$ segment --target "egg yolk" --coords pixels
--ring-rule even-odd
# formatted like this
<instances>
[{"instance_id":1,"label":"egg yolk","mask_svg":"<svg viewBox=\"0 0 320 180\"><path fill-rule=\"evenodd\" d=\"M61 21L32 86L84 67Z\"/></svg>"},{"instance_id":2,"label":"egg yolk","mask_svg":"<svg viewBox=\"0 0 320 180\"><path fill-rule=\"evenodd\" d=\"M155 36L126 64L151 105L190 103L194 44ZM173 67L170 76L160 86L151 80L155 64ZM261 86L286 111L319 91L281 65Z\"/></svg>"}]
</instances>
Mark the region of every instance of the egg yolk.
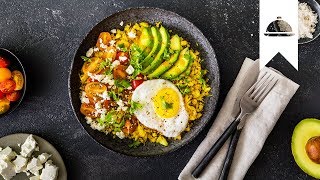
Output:
<instances>
[{"instance_id":1,"label":"egg yolk","mask_svg":"<svg viewBox=\"0 0 320 180\"><path fill-rule=\"evenodd\" d=\"M177 92L173 89L169 88L164 88L160 90L159 90L155 96L153 98L153 103L154 109L157 115L163 118L169 118L173 117L177 115L180 107L179 102L179 96Z\"/></svg>"}]
</instances>

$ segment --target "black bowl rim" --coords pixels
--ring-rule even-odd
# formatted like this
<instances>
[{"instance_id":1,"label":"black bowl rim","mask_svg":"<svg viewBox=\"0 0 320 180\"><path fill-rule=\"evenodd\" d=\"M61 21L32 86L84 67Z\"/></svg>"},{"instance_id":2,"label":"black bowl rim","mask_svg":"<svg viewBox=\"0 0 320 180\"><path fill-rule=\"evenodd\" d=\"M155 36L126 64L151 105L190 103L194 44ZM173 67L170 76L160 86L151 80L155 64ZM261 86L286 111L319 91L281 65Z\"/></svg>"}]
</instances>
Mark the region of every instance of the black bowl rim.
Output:
<instances>
[{"instance_id":1,"label":"black bowl rim","mask_svg":"<svg viewBox=\"0 0 320 180\"><path fill-rule=\"evenodd\" d=\"M216 62L216 73L219 75L215 77L217 84L215 84L216 92L216 99L213 105L213 111L209 112L209 117L205 123L204 121L204 125L200 127L198 131L184 143L170 150L165 152L161 152L157 154L139 155L135 155L117 150L109 148L105 146L94 138L85 128L80 121L76 113L76 110L72 103L71 86L71 82L72 68L74 65L74 60L76 56L77 52L79 48L77 48L76 52L75 52L69 69L68 86L69 102L71 105L73 112L74 115L84 131L98 144L108 151L113 152L120 155L125 155L125 156L145 158L152 157L158 157L167 154L171 153L190 143L192 141L198 136L200 132L202 132L212 118L216 110L217 106L217 102L219 101L220 85L220 72L218 62L216 56L216 54L211 44L204 34L200 31L200 29L187 19L177 13L167 10L161 8L153 7L142 6L140 7L132 7L117 11L107 16L100 21L91 28L82 40L79 46L80 47L83 42L94 28L100 23L106 19L117 15L126 11L133 10L148 9L152 9L172 14L184 20L191 25L195 27L196 31L203 36L206 42L206 43L210 45L209 49L210 48L215 56Z\"/></svg>"},{"instance_id":2,"label":"black bowl rim","mask_svg":"<svg viewBox=\"0 0 320 180\"><path fill-rule=\"evenodd\" d=\"M7 49L3 48L0 48L0 51L4 51L12 55L18 63L20 65L22 72L22 73L24 77L24 85L22 90L21 91L21 96L18 102L15 103L17 104L13 107L12 108L10 107L9 111L5 113L0 115L0 118L4 117L14 112L20 105L23 100L24 97L26 92L26 88L27 80L25 70L23 65L18 57L12 52Z\"/></svg>"}]
</instances>

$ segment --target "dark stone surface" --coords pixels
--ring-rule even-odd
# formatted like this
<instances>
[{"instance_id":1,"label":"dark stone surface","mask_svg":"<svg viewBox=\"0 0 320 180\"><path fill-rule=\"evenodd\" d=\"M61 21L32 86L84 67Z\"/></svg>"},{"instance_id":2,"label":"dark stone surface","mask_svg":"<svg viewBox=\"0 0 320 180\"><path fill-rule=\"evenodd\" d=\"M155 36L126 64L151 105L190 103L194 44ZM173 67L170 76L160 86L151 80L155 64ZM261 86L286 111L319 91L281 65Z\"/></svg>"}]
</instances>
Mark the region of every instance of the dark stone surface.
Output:
<instances>
[{"instance_id":1,"label":"dark stone surface","mask_svg":"<svg viewBox=\"0 0 320 180\"><path fill-rule=\"evenodd\" d=\"M67 85L69 69L73 56L81 41L91 28L107 16L125 8L142 6L157 7L176 12L189 20L197 26L209 40L216 52L221 74L221 91L219 108L245 57L258 58L259 41L258 30L259 26L258 15L259 1L253 0L238 1L234 0L225 1L221 0L213 1L206 0L196 1L178 1L174 0L152 1L141 0L133 1L118 0L104 1L93 0L80 2L75 0L63 1L34 1L0 0L0 47L8 48L18 55L25 67L29 81L27 93L25 99L15 113L0 119L0 136L21 132L33 133L44 138L53 144L61 154L65 161L70 179L176 179L178 175L204 137L209 126L189 144L178 150L165 156L149 158L139 158L129 157L108 151L93 141L85 132L75 118L68 100L68 90ZM318 108L320 99L319 72L320 63L319 58L320 40L318 39L310 43L299 46L299 72L295 71L281 56L276 56L271 64L293 80L302 85L291 101L268 138L262 151L247 173L246 179L311 179L302 172L295 163L291 154L291 136L295 125L302 119L308 117L320 117L320 112Z\"/></svg>"}]
</instances>

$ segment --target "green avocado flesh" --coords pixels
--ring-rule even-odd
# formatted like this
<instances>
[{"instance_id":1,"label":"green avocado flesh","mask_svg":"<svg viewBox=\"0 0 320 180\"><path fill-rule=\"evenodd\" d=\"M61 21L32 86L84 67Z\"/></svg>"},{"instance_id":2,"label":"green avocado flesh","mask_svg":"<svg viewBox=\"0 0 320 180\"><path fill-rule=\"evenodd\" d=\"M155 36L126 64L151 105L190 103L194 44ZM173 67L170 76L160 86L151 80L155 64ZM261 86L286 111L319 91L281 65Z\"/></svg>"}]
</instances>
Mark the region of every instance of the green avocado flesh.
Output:
<instances>
[{"instance_id":1,"label":"green avocado flesh","mask_svg":"<svg viewBox=\"0 0 320 180\"><path fill-rule=\"evenodd\" d=\"M153 44L152 48L150 52L147 56L142 62L142 67L145 68L150 65L154 58L157 54L160 48L161 44L161 36L158 28L156 27L151 27L151 32L153 39Z\"/></svg>"},{"instance_id":2,"label":"green avocado flesh","mask_svg":"<svg viewBox=\"0 0 320 180\"><path fill-rule=\"evenodd\" d=\"M316 119L303 119L295 128L292 137L292 144L291 142L292 153L296 162L301 169L306 173L311 176L315 178L320 179L320 164L318 164L312 161L309 157L306 151L306 145L309 139L310 139L314 137L320 136L320 120Z\"/></svg>"}]
</instances>

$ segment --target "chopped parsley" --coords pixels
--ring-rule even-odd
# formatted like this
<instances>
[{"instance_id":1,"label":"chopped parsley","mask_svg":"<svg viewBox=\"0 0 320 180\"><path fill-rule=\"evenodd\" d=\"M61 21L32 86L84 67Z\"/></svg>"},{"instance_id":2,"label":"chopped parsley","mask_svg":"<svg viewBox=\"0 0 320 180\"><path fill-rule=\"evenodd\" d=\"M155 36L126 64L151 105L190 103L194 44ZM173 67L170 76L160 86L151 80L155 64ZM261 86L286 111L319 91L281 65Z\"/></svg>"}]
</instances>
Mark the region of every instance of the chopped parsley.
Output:
<instances>
[{"instance_id":1,"label":"chopped parsley","mask_svg":"<svg viewBox=\"0 0 320 180\"><path fill-rule=\"evenodd\" d=\"M109 61L104 61L100 63L99 69L105 69L106 67L111 65L111 62Z\"/></svg>"},{"instance_id":2,"label":"chopped parsley","mask_svg":"<svg viewBox=\"0 0 320 180\"><path fill-rule=\"evenodd\" d=\"M192 59L192 55L191 57L190 53L185 53L184 56L185 59L191 60Z\"/></svg>"},{"instance_id":3,"label":"chopped parsley","mask_svg":"<svg viewBox=\"0 0 320 180\"><path fill-rule=\"evenodd\" d=\"M136 148L142 143L139 141L132 141L134 142L128 145L130 148Z\"/></svg>"},{"instance_id":4,"label":"chopped parsley","mask_svg":"<svg viewBox=\"0 0 320 180\"><path fill-rule=\"evenodd\" d=\"M85 62L89 61L87 62L91 62L90 58L89 58L85 56L81 56L81 57Z\"/></svg>"},{"instance_id":5,"label":"chopped parsley","mask_svg":"<svg viewBox=\"0 0 320 180\"><path fill-rule=\"evenodd\" d=\"M170 103L166 102L163 96L161 96L162 106L163 109L172 109L173 107L173 103Z\"/></svg>"},{"instance_id":6,"label":"chopped parsley","mask_svg":"<svg viewBox=\"0 0 320 180\"><path fill-rule=\"evenodd\" d=\"M119 98L114 91L108 91L108 95L114 100L117 101L119 100Z\"/></svg>"},{"instance_id":7,"label":"chopped parsley","mask_svg":"<svg viewBox=\"0 0 320 180\"><path fill-rule=\"evenodd\" d=\"M124 44L122 43L123 44L119 44L118 47L120 50L120 51L125 52L127 52L128 51Z\"/></svg>"},{"instance_id":8,"label":"chopped parsley","mask_svg":"<svg viewBox=\"0 0 320 180\"><path fill-rule=\"evenodd\" d=\"M178 84L178 86L177 84L178 88L183 95L188 94L191 92L190 86L189 88L187 85L183 84Z\"/></svg>"},{"instance_id":9,"label":"chopped parsley","mask_svg":"<svg viewBox=\"0 0 320 180\"><path fill-rule=\"evenodd\" d=\"M131 83L129 81L125 80L115 80L115 85L118 87L127 88L131 86Z\"/></svg>"},{"instance_id":10,"label":"chopped parsley","mask_svg":"<svg viewBox=\"0 0 320 180\"><path fill-rule=\"evenodd\" d=\"M135 44L133 44L132 46L131 44L130 53L130 58L131 56L130 64L134 67L134 71L132 75L134 79L137 75L139 75L142 70L142 64L141 66L140 61L144 59L144 55L143 52L140 47Z\"/></svg>"},{"instance_id":11,"label":"chopped parsley","mask_svg":"<svg viewBox=\"0 0 320 180\"><path fill-rule=\"evenodd\" d=\"M98 120L99 125L102 125L100 126L107 124L113 124L114 122L115 117L115 113L114 111L110 111L105 115L101 115L101 116Z\"/></svg>"},{"instance_id":12,"label":"chopped parsley","mask_svg":"<svg viewBox=\"0 0 320 180\"><path fill-rule=\"evenodd\" d=\"M129 113L132 114L137 110L142 108L143 107L142 104L138 103L140 102L130 101L130 104Z\"/></svg>"}]
</instances>

